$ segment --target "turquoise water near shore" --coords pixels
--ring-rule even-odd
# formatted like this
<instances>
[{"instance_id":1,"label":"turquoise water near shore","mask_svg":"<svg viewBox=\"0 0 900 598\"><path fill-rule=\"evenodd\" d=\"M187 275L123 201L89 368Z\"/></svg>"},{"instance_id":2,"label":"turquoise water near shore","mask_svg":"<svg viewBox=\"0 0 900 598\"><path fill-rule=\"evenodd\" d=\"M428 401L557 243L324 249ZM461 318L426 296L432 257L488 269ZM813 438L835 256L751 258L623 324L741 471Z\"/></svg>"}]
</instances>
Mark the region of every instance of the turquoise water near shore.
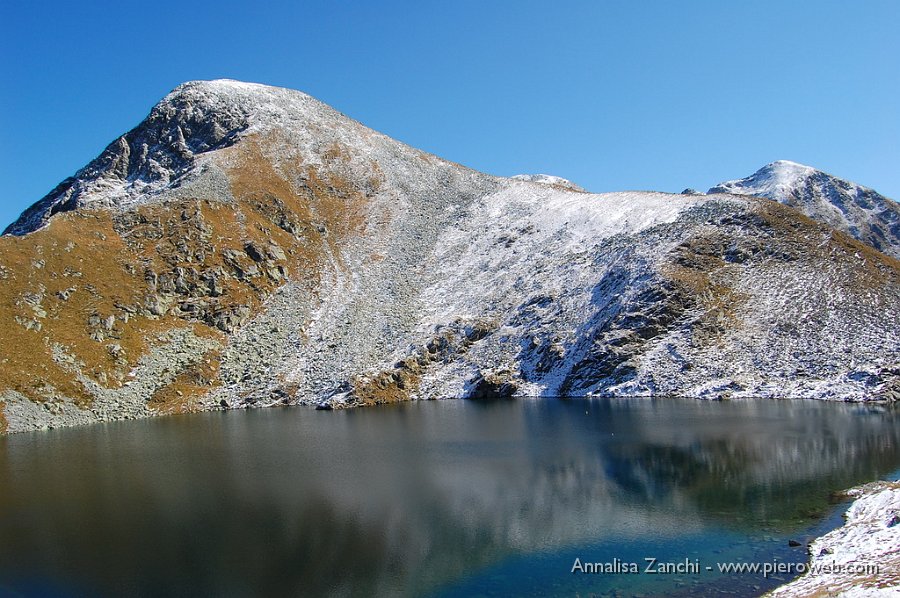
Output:
<instances>
[{"instance_id":1,"label":"turquoise water near shore","mask_svg":"<svg viewBox=\"0 0 900 598\"><path fill-rule=\"evenodd\" d=\"M756 595L791 578L785 575L718 574L719 562L806 562L805 542L841 523L833 492L895 473L900 466L900 410L890 406L829 404L806 401L704 401L662 399L535 399L490 402L442 401L335 412L296 408L198 414L9 436L0 440L0 593L67 596L160 595L504 596L509 595ZM677 574L571 573L575 559L593 563L697 562L700 571Z\"/></svg>"}]
</instances>

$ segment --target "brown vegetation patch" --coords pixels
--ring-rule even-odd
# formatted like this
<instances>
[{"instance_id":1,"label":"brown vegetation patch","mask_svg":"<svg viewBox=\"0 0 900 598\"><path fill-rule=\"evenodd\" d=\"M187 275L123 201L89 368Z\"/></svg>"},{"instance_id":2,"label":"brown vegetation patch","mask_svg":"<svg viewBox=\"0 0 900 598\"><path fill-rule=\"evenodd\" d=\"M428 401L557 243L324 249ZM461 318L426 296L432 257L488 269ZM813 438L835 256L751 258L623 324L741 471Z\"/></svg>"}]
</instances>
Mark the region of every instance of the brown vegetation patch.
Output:
<instances>
[{"instance_id":1,"label":"brown vegetation patch","mask_svg":"<svg viewBox=\"0 0 900 598\"><path fill-rule=\"evenodd\" d=\"M445 326L440 326L426 343L413 349L408 356L398 362L391 368L373 375L356 377L351 381L352 390L350 403L369 405L398 402L410 400L418 392L422 375L430 364L441 362L446 363L454 359L457 354L464 353L475 343L490 335L498 326L497 321L486 319L457 319Z\"/></svg>"},{"instance_id":2,"label":"brown vegetation patch","mask_svg":"<svg viewBox=\"0 0 900 598\"><path fill-rule=\"evenodd\" d=\"M348 148L345 146L336 142L332 142L326 150L322 154L322 158L327 162L333 162L338 161L349 162L351 158Z\"/></svg>"},{"instance_id":3,"label":"brown vegetation patch","mask_svg":"<svg viewBox=\"0 0 900 598\"><path fill-rule=\"evenodd\" d=\"M302 180L305 187L312 193L314 213L324 222L330 231L334 231L337 241L359 233L364 229L368 205L366 196L346 178L336 173L320 173L313 166L308 166Z\"/></svg>"},{"instance_id":4,"label":"brown vegetation patch","mask_svg":"<svg viewBox=\"0 0 900 598\"><path fill-rule=\"evenodd\" d=\"M815 259L841 265L848 278L849 284L857 288L876 288L888 284L896 284L900 268L900 260L884 254L844 233L809 218L793 208L766 199L750 198L755 204L752 209L774 234L779 246L788 251L792 251L797 259Z\"/></svg>"},{"instance_id":5,"label":"brown vegetation patch","mask_svg":"<svg viewBox=\"0 0 900 598\"><path fill-rule=\"evenodd\" d=\"M325 151L331 163L324 169L298 164L278 170L265 156L273 141L251 137L222 151L234 197L216 201L187 198L138 206L124 211L82 209L55 215L47 227L22 237L0 237L0 377L0 390L13 390L36 402L66 397L87 408L94 399L80 379L81 374L106 388L118 388L157 337L186 320L199 336L221 339L255 314L261 303L290 278L305 281L313 293L323 268L339 265L342 244L365 230L369 188L377 189L381 182L378 170L357 186L342 173L351 157L346 149L336 144ZM150 397L151 407L163 412L184 410L214 383L218 367L209 355L211 370L193 367L179 374L176 381Z\"/></svg>"},{"instance_id":6,"label":"brown vegetation patch","mask_svg":"<svg viewBox=\"0 0 900 598\"><path fill-rule=\"evenodd\" d=\"M738 313L749 297L735 290L733 286L748 265L766 268L777 268L790 263L801 264L805 268L830 268L835 270L834 279L856 292L866 289L877 289L880 293L886 285L896 285L900 262L838 231L812 220L794 209L769 200L750 198L751 206L748 212L725 218L718 222L716 228L686 241L676 249L669 264L661 270L663 274L673 284L688 308L700 309L701 314L695 328L701 341L721 337L722 332L742 325Z\"/></svg>"},{"instance_id":7,"label":"brown vegetation patch","mask_svg":"<svg viewBox=\"0 0 900 598\"><path fill-rule=\"evenodd\" d=\"M661 270L662 274L673 286L675 300L679 305L679 311L697 309L700 313L695 325L698 341L720 341L725 331L739 327L741 323L736 313L749 297L733 289L732 282L737 273L735 265L726 261L722 256L729 240L718 233L712 236L695 237L679 246L672 262Z\"/></svg>"},{"instance_id":8,"label":"brown vegetation patch","mask_svg":"<svg viewBox=\"0 0 900 598\"><path fill-rule=\"evenodd\" d=\"M296 199L293 208L279 207L273 195L252 196L241 206L189 199L142 206L116 214L102 210L81 210L56 215L48 227L22 237L0 237L0 322L0 389L14 390L35 401L67 397L86 408L94 399L79 379L79 373L108 388L120 387L131 368L149 349L149 340L172 328L179 319L201 324L197 334L217 336L215 329L230 331L251 316L261 302L294 272L305 274L317 271L319 256L310 255L308 237L321 237ZM290 216L304 229L293 235L270 218L279 212Z\"/></svg>"},{"instance_id":9,"label":"brown vegetation patch","mask_svg":"<svg viewBox=\"0 0 900 598\"><path fill-rule=\"evenodd\" d=\"M277 137L248 136L240 145L228 149L229 163L228 172L234 198L251 209L245 211L247 226L246 234L252 234L252 227L280 243L293 243L296 256L304 262L300 267L306 271L315 271L332 256L339 260L341 243L363 231L365 226L368 206L367 188L380 189L380 171L376 170L367 180L357 184L340 173L344 163L350 160L349 150L335 143L324 151L323 158L331 164L325 169L307 164L290 165L277 170L266 156L266 149L280 146Z\"/></svg>"},{"instance_id":10,"label":"brown vegetation patch","mask_svg":"<svg viewBox=\"0 0 900 598\"><path fill-rule=\"evenodd\" d=\"M413 392L419 388L420 376L418 371L402 368L397 368L393 370L382 372L373 377L356 377L352 383L354 397L360 405L371 405L393 403L411 400Z\"/></svg>"},{"instance_id":11,"label":"brown vegetation patch","mask_svg":"<svg viewBox=\"0 0 900 598\"><path fill-rule=\"evenodd\" d=\"M248 318L262 301L284 282L291 269L287 253L278 244L254 227L247 227L243 213L226 204L205 201L185 200L174 204L145 206L119 217L118 226L136 256L137 265L146 285L146 291L140 307L148 309L155 316L173 315L185 320L202 323L225 332L230 332Z\"/></svg>"},{"instance_id":12,"label":"brown vegetation patch","mask_svg":"<svg viewBox=\"0 0 900 598\"><path fill-rule=\"evenodd\" d=\"M5 434L8 428L8 423L5 416L5 402L0 402L0 434Z\"/></svg>"},{"instance_id":13,"label":"brown vegetation patch","mask_svg":"<svg viewBox=\"0 0 900 598\"><path fill-rule=\"evenodd\" d=\"M166 328L162 324L140 317L133 308L143 297L143 281L129 258L129 251L115 230L108 213L84 211L56 215L48 227L22 237L0 237L0 262L6 275L0 290L0 344L0 377L2 388L16 391L33 400L41 401L62 396L69 397L82 407L89 405L93 399L74 373L76 369L103 386L114 387L121 385L128 370L147 349L147 337Z\"/></svg>"}]
</instances>

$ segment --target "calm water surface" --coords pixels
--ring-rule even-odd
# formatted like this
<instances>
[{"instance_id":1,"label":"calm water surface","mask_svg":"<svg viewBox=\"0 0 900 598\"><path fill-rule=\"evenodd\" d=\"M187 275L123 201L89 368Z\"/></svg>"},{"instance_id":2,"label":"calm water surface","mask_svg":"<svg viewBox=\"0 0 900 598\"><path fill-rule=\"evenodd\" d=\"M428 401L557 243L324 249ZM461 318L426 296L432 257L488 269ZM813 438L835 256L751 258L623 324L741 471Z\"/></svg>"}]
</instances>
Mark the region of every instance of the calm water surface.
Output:
<instances>
[{"instance_id":1,"label":"calm water surface","mask_svg":"<svg viewBox=\"0 0 900 598\"><path fill-rule=\"evenodd\" d=\"M539 596L548 595L756 595L786 580L758 575L721 575L704 567L732 561L806 561L805 547L788 548L788 539L803 542L840 523L840 507L828 499L834 491L893 474L900 466L900 411L894 408L795 401L571 400L544 399L494 402L446 401L337 412L297 408L204 414L93 426L0 438L0 594L76 596L131 595ZM667 562L698 562L701 572L676 575L571 574L573 562L644 562L648 556Z\"/></svg>"}]
</instances>

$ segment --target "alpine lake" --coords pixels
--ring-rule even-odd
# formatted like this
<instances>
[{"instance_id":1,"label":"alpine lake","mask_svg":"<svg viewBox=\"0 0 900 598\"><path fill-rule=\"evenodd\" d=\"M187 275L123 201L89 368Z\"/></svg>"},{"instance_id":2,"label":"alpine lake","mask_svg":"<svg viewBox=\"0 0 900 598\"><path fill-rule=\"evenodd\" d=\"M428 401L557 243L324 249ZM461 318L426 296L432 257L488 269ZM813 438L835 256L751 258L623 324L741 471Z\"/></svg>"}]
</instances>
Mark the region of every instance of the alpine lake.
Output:
<instances>
[{"instance_id":1,"label":"alpine lake","mask_svg":"<svg viewBox=\"0 0 900 598\"><path fill-rule=\"evenodd\" d=\"M790 580L794 575L719 572L726 563L806 563L806 542L840 525L847 505L835 493L858 484L895 475L900 467L900 407L884 405L762 400L704 401L680 399L538 399L487 401L446 400L339 411L295 407L183 415L0 437L0 596L603 596L756 596Z\"/></svg>"}]
</instances>

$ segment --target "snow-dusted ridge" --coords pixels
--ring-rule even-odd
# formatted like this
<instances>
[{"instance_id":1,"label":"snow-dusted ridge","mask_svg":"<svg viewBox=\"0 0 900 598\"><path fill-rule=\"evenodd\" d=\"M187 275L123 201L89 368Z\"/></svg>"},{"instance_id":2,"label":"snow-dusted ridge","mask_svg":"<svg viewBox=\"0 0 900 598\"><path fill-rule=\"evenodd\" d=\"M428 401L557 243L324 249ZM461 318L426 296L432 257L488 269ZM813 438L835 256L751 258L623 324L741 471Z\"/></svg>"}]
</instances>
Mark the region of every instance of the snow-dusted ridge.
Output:
<instances>
[{"instance_id":1,"label":"snow-dusted ridge","mask_svg":"<svg viewBox=\"0 0 900 598\"><path fill-rule=\"evenodd\" d=\"M900 258L900 205L869 188L838 178L806 165L780 159L765 166L749 177L720 183L709 190L710 193L729 193L760 196L794 207L809 217L825 223L854 237L895 258Z\"/></svg>"},{"instance_id":2,"label":"snow-dusted ridge","mask_svg":"<svg viewBox=\"0 0 900 598\"><path fill-rule=\"evenodd\" d=\"M27 210L5 230L4 234L24 235L45 225L53 214L91 205L104 205L110 207L124 207L147 199L167 188L192 167L198 155L233 143L241 133L249 128L250 107L246 99L269 89L264 86L223 80L185 83L171 92L153 108L150 114L139 126L112 142L99 156Z\"/></svg>"},{"instance_id":3,"label":"snow-dusted ridge","mask_svg":"<svg viewBox=\"0 0 900 598\"><path fill-rule=\"evenodd\" d=\"M510 177L511 179L537 183L554 186L568 190L584 192L585 189L569 180L555 175L539 174L521 174Z\"/></svg>"},{"instance_id":4,"label":"snow-dusted ridge","mask_svg":"<svg viewBox=\"0 0 900 598\"><path fill-rule=\"evenodd\" d=\"M756 195L772 198L788 196L808 178L815 175L818 171L812 167L786 160L778 160L767 165L749 177L721 183L713 188L718 192L745 194L752 188Z\"/></svg>"},{"instance_id":5,"label":"snow-dusted ridge","mask_svg":"<svg viewBox=\"0 0 900 598\"><path fill-rule=\"evenodd\" d=\"M522 395L678 395L702 398L793 397L862 401L900 399L900 275L896 261L777 202L727 191L700 195L636 192L592 194L549 174L504 178L482 174L391 140L300 92L232 81L189 82L166 96L143 122L24 214L0 240L0 318L0 381L0 427L10 431L184 410L321 402L335 408L412 399ZM22 353L40 361L40 367L17 360Z\"/></svg>"}]
</instances>

